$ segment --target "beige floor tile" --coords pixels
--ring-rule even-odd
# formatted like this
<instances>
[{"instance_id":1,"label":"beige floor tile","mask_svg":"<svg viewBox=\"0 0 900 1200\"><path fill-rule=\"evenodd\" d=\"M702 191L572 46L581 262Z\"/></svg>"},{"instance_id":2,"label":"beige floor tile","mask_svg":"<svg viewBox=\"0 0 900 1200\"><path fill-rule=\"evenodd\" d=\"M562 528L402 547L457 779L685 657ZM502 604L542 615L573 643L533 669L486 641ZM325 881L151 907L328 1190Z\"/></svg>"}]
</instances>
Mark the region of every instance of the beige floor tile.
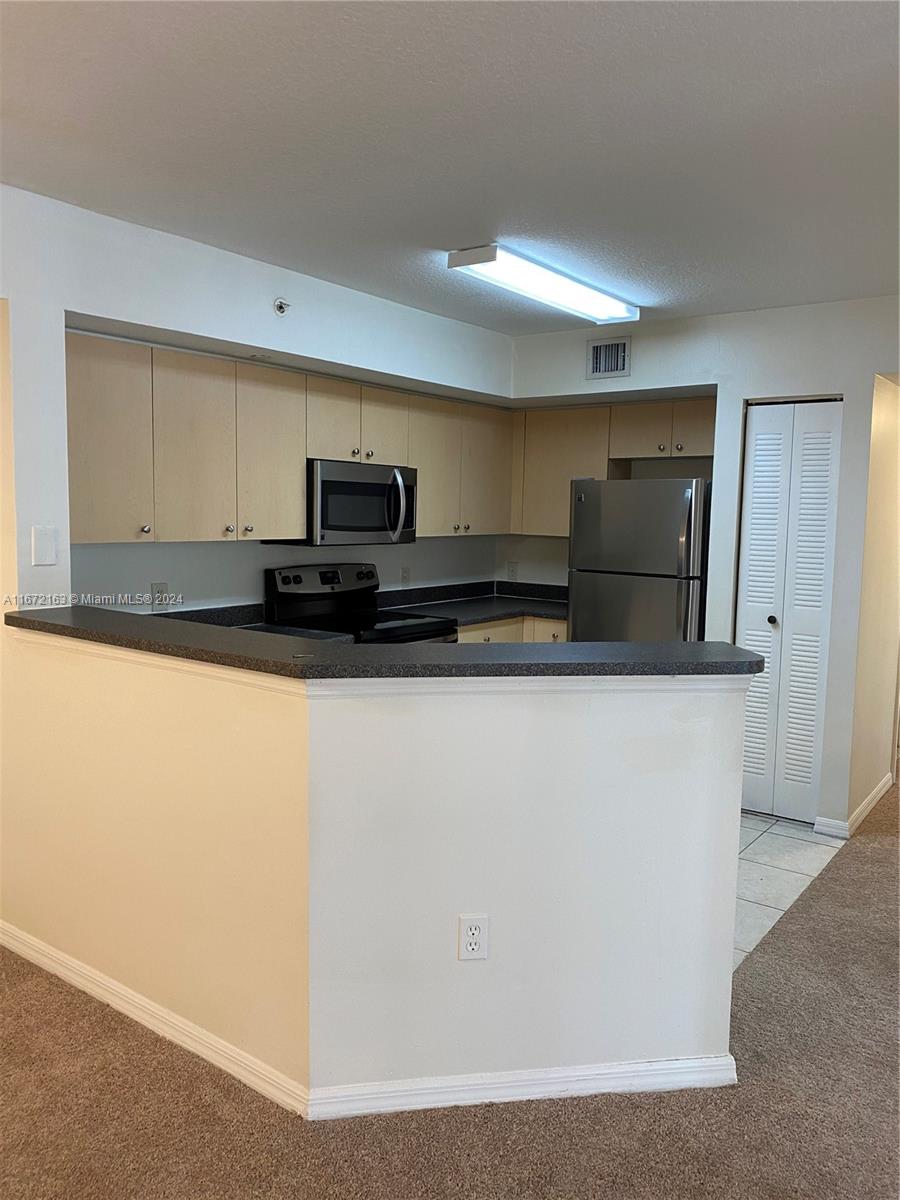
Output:
<instances>
[{"instance_id":1,"label":"beige floor tile","mask_svg":"<svg viewBox=\"0 0 900 1200\"><path fill-rule=\"evenodd\" d=\"M752 950L783 914L781 910L737 898L734 947L745 952Z\"/></svg>"},{"instance_id":2,"label":"beige floor tile","mask_svg":"<svg viewBox=\"0 0 900 1200\"><path fill-rule=\"evenodd\" d=\"M811 876L797 872L769 866L740 858L738 865L737 896L742 899L762 904L785 911L791 906L812 880Z\"/></svg>"},{"instance_id":3,"label":"beige floor tile","mask_svg":"<svg viewBox=\"0 0 900 1200\"><path fill-rule=\"evenodd\" d=\"M746 956L746 952L735 948L733 950L733 970L737 968Z\"/></svg>"},{"instance_id":4,"label":"beige floor tile","mask_svg":"<svg viewBox=\"0 0 900 1200\"><path fill-rule=\"evenodd\" d=\"M746 850L741 852L742 858L772 866L795 871L812 876L818 874L838 851L836 847L815 844L807 841L775 834L770 830L761 834Z\"/></svg>"},{"instance_id":5,"label":"beige floor tile","mask_svg":"<svg viewBox=\"0 0 900 1200\"><path fill-rule=\"evenodd\" d=\"M811 825L784 820L778 820L770 828L771 833L783 836L787 836L817 844L830 846L839 849L845 844L844 839L833 837L827 835L816 833Z\"/></svg>"},{"instance_id":6,"label":"beige floor tile","mask_svg":"<svg viewBox=\"0 0 900 1200\"><path fill-rule=\"evenodd\" d=\"M776 818L759 814L748 813L742 812L740 820L742 827L762 831L766 830L775 823Z\"/></svg>"}]
</instances>

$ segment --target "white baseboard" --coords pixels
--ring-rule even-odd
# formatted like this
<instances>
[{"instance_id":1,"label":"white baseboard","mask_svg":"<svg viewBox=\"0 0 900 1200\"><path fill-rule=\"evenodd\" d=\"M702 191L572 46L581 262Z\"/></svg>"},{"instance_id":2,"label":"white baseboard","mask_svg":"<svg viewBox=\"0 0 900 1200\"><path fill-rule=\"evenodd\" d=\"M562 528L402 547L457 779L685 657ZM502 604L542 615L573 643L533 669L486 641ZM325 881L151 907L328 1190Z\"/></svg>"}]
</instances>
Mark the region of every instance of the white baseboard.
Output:
<instances>
[{"instance_id":1,"label":"white baseboard","mask_svg":"<svg viewBox=\"0 0 900 1200\"><path fill-rule=\"evenodd\" d=\"M287 1109L307 1115L308 1089L247 1053L88 966L4 921L0 921L0 944L147 1027L163 1037L196 1054Z\"/></svg>"},{"instance_id":2,"label":"white baseboard","mask_svg":"<svg viewBox=\"0 0 900 1200\"><path fill-rule=\"evenodd\" d=\"M441 1107L610 1093L646 1092L736 1084L736 1066L731 1054L712 1056L425 1078L309 1089L246 1053L81 962L5 922L0 922L0 944L223 1070L280 1105L313 1120Z\"/></svg>"},{"instance_id":3,"label":"white baseboard","mask_svg":"<svg viewBox=\"0 0 900 1200\"><path fill-rule=\"evenodd\" d=\"M821 834L846 839L850 837L858 826L874 806L887 792L893 784L893 775L888 773L857 808L847 821L843 821L827 818L817 817L814 826L814 832Z\"/></svg>"},{"instance_id":4,"label":"white baseboard","mask_svg":"<svg viewBox=\"0 0 900 1200\"><path fill-rule=\"evenodd\" d=\"M732 1055L725 1054L716 1056L618 1063L402 1080L391 1082L317 1088L311 1089L308 1116L313 1119L343 1117L418 1109L601 1094L658 1091L736 1084L736 1068Z\"/></svg>"}]
</instances>

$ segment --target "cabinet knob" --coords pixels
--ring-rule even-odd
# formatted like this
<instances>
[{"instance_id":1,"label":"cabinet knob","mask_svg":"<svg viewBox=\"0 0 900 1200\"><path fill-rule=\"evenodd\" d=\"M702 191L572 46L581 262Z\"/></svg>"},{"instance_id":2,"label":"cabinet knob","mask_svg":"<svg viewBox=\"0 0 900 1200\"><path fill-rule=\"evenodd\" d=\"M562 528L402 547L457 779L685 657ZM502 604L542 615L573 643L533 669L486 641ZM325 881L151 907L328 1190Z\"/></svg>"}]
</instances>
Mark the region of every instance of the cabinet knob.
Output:
<instances>
[{"instance_id":1,"label":"cabinet knob","mask_svg":"<svg viewBox=\"0 0 900 1200\"><path fill-rule=\"evenodd\" d=\"M659 443L658 444L658 449L660 452L664 452L666 448L666 444L661 442Z\"/></svg>"},{"instance_id":2,"label":"cabinet knob","mask_svg":"<svg viewBox=\"0 0 900 1200\"><path fill-rule=\"evenodd\" d=\"M225 532L229 534L235 532L235 527L232 523L225 526Z\"/></svg>"},{"instance_id":3,"label":"cabinet knob","mask_svg":"<svg viewBox=\"0 0 900 1200\"><path fill-rule=\"evenodd\" d=\"M149 534L151 531L151 526L148 524L142 526L140 532L144 534Z\"/></svg>"},{"instance_id":4,"label":"cabinet knob","mask_svg":"<svg viewBox=\"0 0 900 1200\"><path fill-rule=\"evenodd\" d=\"M470 525L469 523L465 523L463 527L464 531L468 532L470 529Z\"/></svg>"},{"instance_id":5,"label":"cabinet knob","mask_svg":"<svg viewBox=\"0 0 900 1200\"><path fill-rule=\"evenodd\" d=\"M675 447L676 451L681 452L684 448L683 444L679 442L680 443L677 443Z\"/></svg>"},{"instance_id":6,"label":"cabinet knob","mask_svg":"<svg viewBox=\"0 0 900 1200\"><path fill-rule=\"evenodd\" d=\"M254 527L252 524L244 525L244 532L251 533L254 531Z\"/></svg>"},{"instance_id":7,"label":"cabinet knob","mask_svg":"<svg viewBox=\"0 0 900 1200\"><path fill-rule=\"evenodd\" d=\"M776 615L770 615L767 617L767 621L770 625L774 626L778 623Z\"/></svg>"},{"instance_id":8,"label":"cabinet knob","mask_svg":"<svg viewBox=\"0 0 900 1200\"><path fill-rule=\"evenodd\" d=\"M551 636L552 637L552 641L557 642L559 639L559 635L557 632L553 632Z\"/></svg>"},{"instance_id":9,"label":"cabinet knob","mask_svg":"<svg viewBox=\"0 0 900 1200\"><path fill-rule=\"evenodd\" d=\"M369 459L373 458L374 454L374 449L368 449L365 454L365 458Z\"/></svg>"},{"instance_id":10,"label":"cabinet knob","mask_svg":"<svg viewBox=\"0 0 900 1200\"><path fill-rule=\"evenodd\" d=\"M483 638L483 642L488 643L492 640L490 635L484 635Z\"/></svg>"},{"instance_id":11,"label":"cabinet knob","mask_svg":"<svg viewBox=\"0 0 900 1200\"><path fill-rule=\"evenodd\" d=\"M459 523L454 523L453 528L454 532L459 532L460 528L460 527Z\"/></svg>"},{"instance_id":12,"label":"cabinet knob","mask_svg":"<svg viewBox=\"0 0 900 1200\"><path fill-rule=\"evenodd\" d=\"M357 457L360 455L360 449L359 447L355 447L351 452L352 456Z\"/></svg>"}]
</instances>

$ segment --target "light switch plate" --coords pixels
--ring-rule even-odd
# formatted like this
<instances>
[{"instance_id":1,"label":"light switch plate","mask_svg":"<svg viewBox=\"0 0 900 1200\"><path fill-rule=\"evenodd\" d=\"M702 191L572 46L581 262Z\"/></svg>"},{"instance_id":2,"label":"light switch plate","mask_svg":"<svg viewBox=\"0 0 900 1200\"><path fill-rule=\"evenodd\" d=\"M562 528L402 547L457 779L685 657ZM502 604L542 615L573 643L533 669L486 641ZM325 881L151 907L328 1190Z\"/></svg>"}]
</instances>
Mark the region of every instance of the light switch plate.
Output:
<instances>
[{"instance_id":1,"label":"light switch plate","mask_svg":"<svg viewBox=\"0 0 900 1200\"><path fill-rule=\"evenodd\" d=\"M31 530L31 558L32 566L47 565L53 565L57 564L58 531L57 527L52 525L32 525Z\"/></svg>"}]
</instances>

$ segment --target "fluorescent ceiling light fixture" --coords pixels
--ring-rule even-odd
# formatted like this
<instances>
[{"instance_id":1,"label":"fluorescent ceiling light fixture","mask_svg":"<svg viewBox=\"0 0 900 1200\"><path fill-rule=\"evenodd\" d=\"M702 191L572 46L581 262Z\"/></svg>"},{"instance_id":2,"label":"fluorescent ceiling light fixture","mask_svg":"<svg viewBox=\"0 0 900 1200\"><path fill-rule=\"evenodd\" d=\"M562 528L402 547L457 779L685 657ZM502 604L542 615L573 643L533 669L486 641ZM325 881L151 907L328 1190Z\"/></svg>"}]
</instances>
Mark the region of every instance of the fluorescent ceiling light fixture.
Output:
<instances>
[{"instance_id":1,"label":"fluorescent ceiling light fixture","mask_svg":"<svg viewBox=\"0 0 900 1200\"><path fill-rule=\"evenodd\" d=\"M640 310L593 287L495 244L449 253L448 266L507 290L599 324L639 320Z\"/></svg>"}]
</instances>

